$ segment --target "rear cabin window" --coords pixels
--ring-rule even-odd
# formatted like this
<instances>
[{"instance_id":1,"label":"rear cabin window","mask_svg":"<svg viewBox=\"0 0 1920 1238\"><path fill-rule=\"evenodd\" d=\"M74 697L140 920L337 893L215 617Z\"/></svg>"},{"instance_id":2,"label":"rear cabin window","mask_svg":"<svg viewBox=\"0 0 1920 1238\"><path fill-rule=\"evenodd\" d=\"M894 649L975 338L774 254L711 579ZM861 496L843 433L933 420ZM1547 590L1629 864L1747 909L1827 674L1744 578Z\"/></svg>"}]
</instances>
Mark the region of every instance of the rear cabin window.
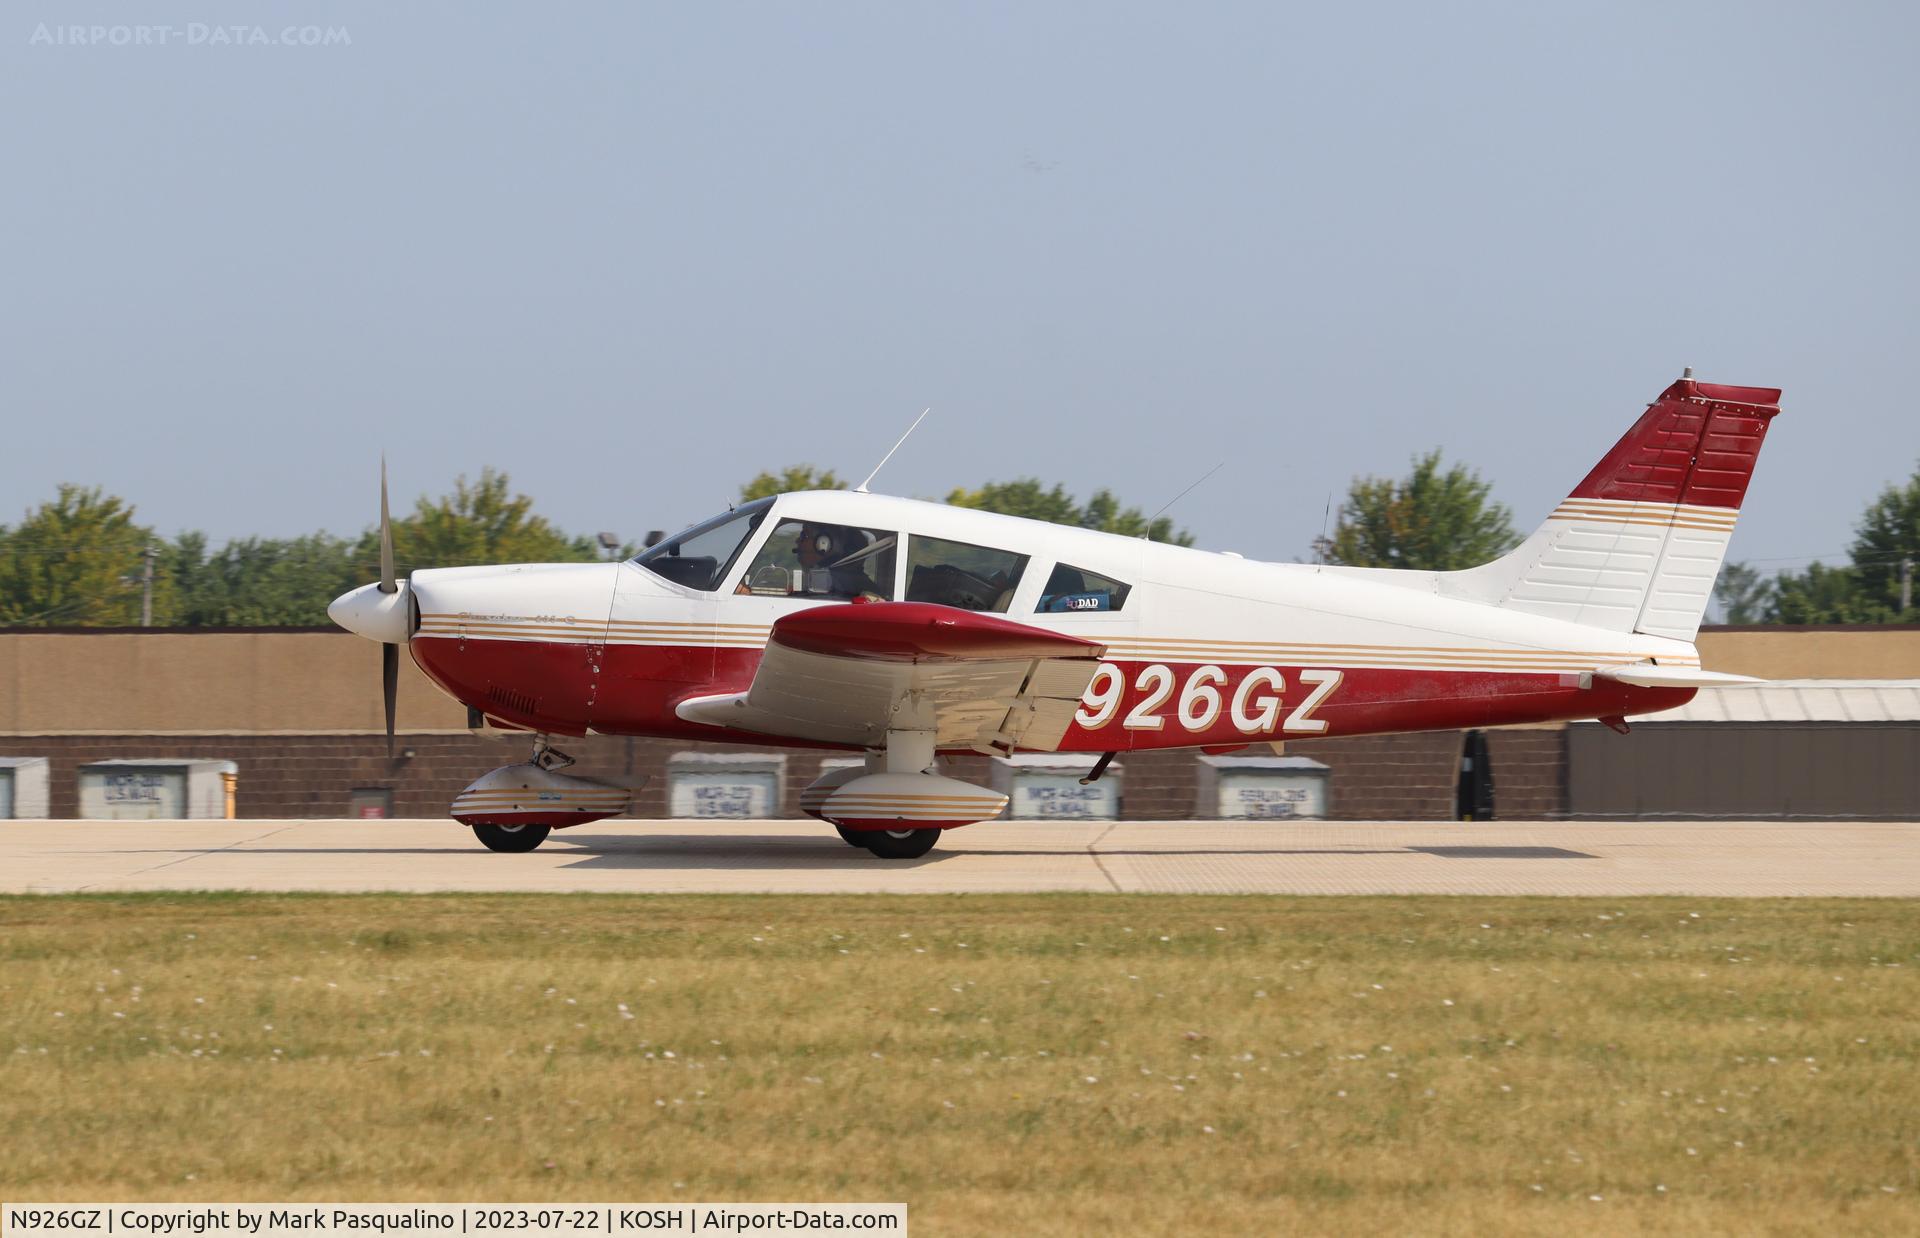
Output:
<instances>
[{"instance_id":1,"label":"rear cabin window","mask_svg":"<svg viewBox=\"0 0 1920 1238\"><path fill-rule=\"evenodd\" d=\"M909 537L906 600L939 604L974 611L1006 613L1029 556L993 548L929 537L913 536Z\"/></svg>"},{"instance_id":2,"label":"rear cabin window","mask_svg":"<svg viewBox=\"0 0 1920 1238\"><path fill-rule=\"evenodd\" d=\"M1130 591L1130 585L1062 562L1055 567L1038 602L1037 611L1043 613L1116 612L1122 608Z\"/></svg>"}]
</instances>

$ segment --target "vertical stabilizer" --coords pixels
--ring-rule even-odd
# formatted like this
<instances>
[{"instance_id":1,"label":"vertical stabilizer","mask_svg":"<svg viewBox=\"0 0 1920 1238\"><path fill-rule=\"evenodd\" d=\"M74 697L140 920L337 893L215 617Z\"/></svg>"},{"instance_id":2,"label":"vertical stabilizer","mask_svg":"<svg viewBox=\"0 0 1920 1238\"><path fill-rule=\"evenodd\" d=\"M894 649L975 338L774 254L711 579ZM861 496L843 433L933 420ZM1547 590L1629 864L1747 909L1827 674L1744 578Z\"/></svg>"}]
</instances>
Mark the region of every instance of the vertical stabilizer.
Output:
<instances>
[{"instance_id":1,"label":"vertical stabilizer","mask_svg":"<svg viewBox=\"0 0 1920 1238\"><path fill-rule=\"evenodd\" d=\"M1685 377L1668 388L1522 546L1492 564L1441 576L1443 593L1615 631L1640 633L1693 641L1703 617L1768 425L1778 412L1779 390L1703 383Z\"/></svg>"}]
</instances>

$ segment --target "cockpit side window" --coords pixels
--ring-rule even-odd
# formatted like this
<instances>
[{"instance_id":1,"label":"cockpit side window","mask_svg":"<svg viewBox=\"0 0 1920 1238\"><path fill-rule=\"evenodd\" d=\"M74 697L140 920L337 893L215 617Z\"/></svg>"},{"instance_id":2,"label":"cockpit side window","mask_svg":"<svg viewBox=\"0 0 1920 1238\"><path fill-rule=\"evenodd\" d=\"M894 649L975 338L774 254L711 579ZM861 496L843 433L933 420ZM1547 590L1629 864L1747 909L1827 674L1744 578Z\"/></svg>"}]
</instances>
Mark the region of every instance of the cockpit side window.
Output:
<instances>
[{"instance_id":1,"label":"cockpit side window","mask_svg":"<svg viewBox=\"0 0 1920 1238\"><path fill-rule=\"evenodd\" d=\"M764 596L888 600L893 594L898 536L894 532L786 518L776 526L750 564L735 592L744 595Z\"/></svg>"},{"instance_id":2,"label":"cockpit side window","mask_svg":"<svg viewBox=\"0 0 1920 1238\"><path fill-rule=\"evenodd\" d=\"M633 559L633 563L677 584L703 591L714 591L772 504L773 499L763 499L691 527L651 547Z\"/></svg>"},{"instance_id":3,"label":"cockpit side window","mask_svg":"<svg viewBox=\"0 0 1920 1238\"><path fill-rule=\"evenodd\" d=\"M941 604L967 610L1006 613L1029 556L988 547L915 535L909 538L906 600Z\"/></svg>"},{"instance_id":4,"label":"cockpit side window","mask_svg":"<svg viewBox=\"0 0 1920 1238\"><path fill-rule=\"evenodd\" d=\"M1041 613L1075 613L1117 611L1122 608L1132 586L1061 562L1055 567L1037 604L1036 610Z\"/></svg>"}]
</instances>

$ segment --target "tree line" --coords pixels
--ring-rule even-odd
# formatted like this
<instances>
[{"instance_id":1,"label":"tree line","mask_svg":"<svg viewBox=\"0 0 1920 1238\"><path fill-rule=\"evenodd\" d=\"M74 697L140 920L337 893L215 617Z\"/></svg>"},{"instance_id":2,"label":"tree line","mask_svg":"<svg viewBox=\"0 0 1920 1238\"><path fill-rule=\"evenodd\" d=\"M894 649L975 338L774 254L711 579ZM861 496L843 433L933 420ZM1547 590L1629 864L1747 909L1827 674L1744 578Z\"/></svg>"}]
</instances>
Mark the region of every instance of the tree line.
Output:
<instances>
[{"instance_id":1,"label":"tree line","mask_svg":"<svg viewBox=\"0 0 1920 1238\"><path fill-rule=\"evenodd\" d=\"M133 506L96 488L62 483L53 499L28 512L17 526L0 526L0 626L308 626L324 624L327 602L378 574L377 529L346 538L323 531L292 538L240 538L214 549L199 531L164 539L138 522ZM1476 472L1433 451L1415 457L1402 478L1356 477L1312 551L1315 561L1358 566L1452 571L1490 561L1520 543L1510 513ZM1715 589L1726 623L1876 623L1920 621L1913 579L1920 543L1920 475L1888 487L1865 508L1845 565L1811 564L1800 572L1765 573L1749 564L1727 563ZM488 467L474 483L460 477L451 494L422 498L393 524L401 569L493 563L588 561L637 549L563 531L535 512L532 498L513 491L508 474ZM1194 538L1162 514L1148 515L1101 487L1083 502L1060 485L1029 477L951 490L949 504L1180 545L1192 545ZM842 488L846 483L832 471L803 464L762 472L740 487L740 502L797 490Z\"/></svg>"},{"instance_id":2,"label":"tree line","mask_svg":"<svg viewBox=\"0 0 1920 1238\"><path fill-rule=\"evenodd\" d=\"M325 623L327 602L378 574L378 530L342 537L324 531L292 538L240 538L213 549L204 533L190 531L168 540L136 521L133 505L96 489L68 483L14 527L0 526L0 626L307 626ZM395 540L407 567L493 562L578 561L597 557L593 538L566 535L532 510L532 499L512 492L507 474L489 469L472 485L463 476L450 495L420 499L412 512L394 519Z\"/></svg>"},{"instance_id":3,"label":"tree line","mask_svg":"<svg viewBox=\"0 0 1920 1238\"><path fill-rule=\"evenodd\" d=\"M191 530L168 540L137 520L133 505L98 489L67 483L14 526L0 525L0 627L173 627L312 626L326 624L326 605L335 597L376 577L380 560L377 527L347 538L323 531L291 538L240 537L214 549L204 533ZM605 546L598 536L566 533L534 511L533 499L513 490L508 473L487 468L474 483L460 477L451 494L420 498L412 510L393 519L397 564L403 572L419 568L514 562L582 562L637 553L637 544ZM1187 545L1194 539L1166 518L1149 518L1102 488L1083 504L1058 485L1047 488L1034 478L952 491L949 503ZM800 465L758 474L741 488L739 502L794 490L843 488L833 471Z\"/></svg>"},{"instance_id":4,"label":"tree line","mask_svg":"<svg viewBox=\"0 0 1920 1238\"><path fill-rule=\"evenodd\" d=\"M1862 511L1845 564L1832 566L1815 560L1800 571L1765 572L1751 564L1733 561L1724 564L1714 590L1724 624L1867 624L1920 622L1920 467L1906 481L1888 485ZM1488 487L1473 471L1457 464L1443 471L1438 450L1416 458L1404 479L1355 478L1332 536L1317 543L1324 561L1362 566L1455 570L1488 562L1520 542L1505 506L1491 501Z\"/></svg>"}]
</instances>

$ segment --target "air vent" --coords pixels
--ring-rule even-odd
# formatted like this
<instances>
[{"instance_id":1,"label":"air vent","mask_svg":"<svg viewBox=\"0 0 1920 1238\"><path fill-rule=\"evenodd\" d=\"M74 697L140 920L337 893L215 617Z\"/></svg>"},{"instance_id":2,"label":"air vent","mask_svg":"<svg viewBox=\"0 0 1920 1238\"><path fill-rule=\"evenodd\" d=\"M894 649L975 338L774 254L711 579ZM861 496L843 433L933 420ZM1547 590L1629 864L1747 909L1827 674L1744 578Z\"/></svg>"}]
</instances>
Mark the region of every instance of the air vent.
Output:
<instances>
[{"instance_id":1,"label":"air vent","mask_svg":"<svg viewBox=\"0 0 1920 1238\"><path fill-rule=\"evenodd\" d=\"M537 706L537 699L527 694L496 685L490 685L487 691L487 699L508 710L526 715L535 714Z\"/></svg>"}]
</instances>

